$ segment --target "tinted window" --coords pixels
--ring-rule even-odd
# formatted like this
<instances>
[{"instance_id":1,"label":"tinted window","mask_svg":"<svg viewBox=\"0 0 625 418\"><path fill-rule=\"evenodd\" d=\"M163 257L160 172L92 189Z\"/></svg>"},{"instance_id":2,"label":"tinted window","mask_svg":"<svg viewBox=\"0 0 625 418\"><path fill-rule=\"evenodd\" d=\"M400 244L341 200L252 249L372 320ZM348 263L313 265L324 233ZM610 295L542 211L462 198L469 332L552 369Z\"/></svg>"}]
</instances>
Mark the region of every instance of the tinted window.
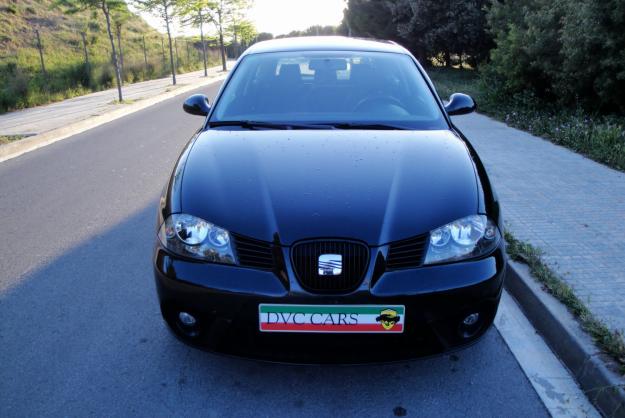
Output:
<instances>
[{"instance_id":1,"label":"tinted window","mask_svg":"<svg viewBox=\"0 0 625 418\"><path fill-rule=\"evenodd\" d=\"M442 114L425 81L410 56L393 53L329 51L318 52L289 52L252 54L243 58L225 89L215 108L211 121L246 120L268 122L329 122L386 123L421 129L440 129L446 127Z\"/></svg>"}]
</instances>

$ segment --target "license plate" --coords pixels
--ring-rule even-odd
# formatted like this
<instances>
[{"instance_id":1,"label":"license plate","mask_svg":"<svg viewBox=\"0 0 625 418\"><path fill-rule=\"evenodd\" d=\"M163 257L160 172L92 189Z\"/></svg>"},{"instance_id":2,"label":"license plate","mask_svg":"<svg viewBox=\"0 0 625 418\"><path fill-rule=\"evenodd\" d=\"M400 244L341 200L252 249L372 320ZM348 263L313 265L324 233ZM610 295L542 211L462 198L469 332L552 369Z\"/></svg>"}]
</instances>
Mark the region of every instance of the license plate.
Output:
<instances>
[{"instance_id":1,"label":"license plate","mask_svg":"<svg viewBox=\"0 0 625 418\"><path fill-rule=\"evenodd\" d=\"M405 309L404 305L299 305L277 304L259 304L259 329L263 332L323 333L402 333L404 329Z\"/></svg>"}]
</instances>

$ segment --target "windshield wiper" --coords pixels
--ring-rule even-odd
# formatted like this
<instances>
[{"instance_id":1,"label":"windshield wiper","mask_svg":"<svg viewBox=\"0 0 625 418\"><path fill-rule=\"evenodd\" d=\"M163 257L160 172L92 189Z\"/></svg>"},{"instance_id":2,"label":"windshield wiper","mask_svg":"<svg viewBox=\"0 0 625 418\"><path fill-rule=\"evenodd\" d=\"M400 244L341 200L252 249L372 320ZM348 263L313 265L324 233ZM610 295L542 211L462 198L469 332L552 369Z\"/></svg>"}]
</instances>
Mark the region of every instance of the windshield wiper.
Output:
<instances>
[{"instance_id":1,"label":"windshield wiper","mask_svg":"<svg viewBox=\"0 0 625 418\"><path fill-rule=\"evenodd\" d=\"M348 130L351 129L356 130L360 129L365 130L407 130L408 128L403 127L394 125L384 124L355 123L332 123L330 125L338 129L344 129Z\"/></svg>"},{"instance_id":2,"label":"windshield wiper","mask_svg":"<svg viewBox=\"0 0 625 418\"><path fill-rule=\"evenodd\" d=\"M209 127L234 126L241 127L247 129L276 129L281 130L304 129L335 129L334 125L328 124L310 124L288 123L280 123L244 120L235 120L233 121L218 121L208 122Z\"/></svg>"},{"instance_id":3,"label":"windshield wiper","mask_svg":"<svg viewBox=\"0 0 625 418\"><path fill-rule=\"evenodd\" d=\"M210 127L232 126L236 126L248 129L271 129L286 130L309 129L319 129L364 130L405 130L409 128L399 126L386 124L380 124L345 122L317 123L308 124L296 123L286 123L270 122L246 120L232 120L228 121L219 121L207 122Z\"/></svg>"}]
</instances>

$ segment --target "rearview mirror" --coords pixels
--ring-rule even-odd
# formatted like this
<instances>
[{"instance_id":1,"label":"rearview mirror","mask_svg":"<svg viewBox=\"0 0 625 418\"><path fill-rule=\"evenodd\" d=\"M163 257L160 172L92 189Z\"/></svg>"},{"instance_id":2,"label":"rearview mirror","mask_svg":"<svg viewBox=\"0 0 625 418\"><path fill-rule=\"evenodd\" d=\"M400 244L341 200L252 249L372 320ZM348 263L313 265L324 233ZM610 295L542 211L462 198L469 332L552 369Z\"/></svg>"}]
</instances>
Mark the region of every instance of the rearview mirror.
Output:
<instances>
[{"instance_id":1,"label":"rearview mirror","mask_svg":"<svg viewBox=\"0 0 625 418\"><path fill-rule=\"evenodd\" d=\"M455 93L450 96L449 101L445 107L445 109L449 116L463 115L474 112L477 108L477 105L473 98L468 95L460 93Z\"/></svg>"},{"instance_id":2,"label":"rearview mirror","mask_svg":"<svg viewBox=\"0 0 625 418\"><path fill-rule=\"evenodd\" d=\"M207 96L203 94L195 94L186 99L183 104L183 110L189 114L203 116L207 116L210 110L209 100Z\"/></svg>"}]
</instances>

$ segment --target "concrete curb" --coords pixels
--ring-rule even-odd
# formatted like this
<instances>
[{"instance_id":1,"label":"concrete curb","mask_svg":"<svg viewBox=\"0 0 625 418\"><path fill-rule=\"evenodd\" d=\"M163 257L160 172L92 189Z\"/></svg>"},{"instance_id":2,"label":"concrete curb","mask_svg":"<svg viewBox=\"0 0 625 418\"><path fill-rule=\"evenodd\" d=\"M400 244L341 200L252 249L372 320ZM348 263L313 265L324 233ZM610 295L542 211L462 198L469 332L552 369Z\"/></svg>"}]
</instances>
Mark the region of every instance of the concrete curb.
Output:
<instances>
[{"instance_id":1,"label":"concrete curb","mask_svg":"<svg viewBox=\"0 0 625 418\"><path fill-rule=\"evenodd\" d=\"M625 378L612 371L609 366L614 364L611 359L607 358L594 344L591 338L583 331L578 323L564 305L542 289L540 284L532 278L529 268L525 265L510 261L508 267L505 286L508 291L517 301L527 317L533 325L541 334L549 346L569 369L586 395L603 415L609 417L625 417Z\"/></svg>"},{"instance_id":2,"label":"concrete curb","mask_svg":"<svg viewBox=\"0 0 625 418\"><path fill-rule=\"evenodd\" d=\"M112 110L100 115L90 117L86 119L27 138L6 144L0 145L0 163L72 136L141 110L184 93L191 91L203 86L225 79L226 74L220 74L215 77L210 77L193 84L183 85L171 91L160 94L156 96L144 99L128 105L123 105L118 109Z\"/></svg>"}]
</instances>

